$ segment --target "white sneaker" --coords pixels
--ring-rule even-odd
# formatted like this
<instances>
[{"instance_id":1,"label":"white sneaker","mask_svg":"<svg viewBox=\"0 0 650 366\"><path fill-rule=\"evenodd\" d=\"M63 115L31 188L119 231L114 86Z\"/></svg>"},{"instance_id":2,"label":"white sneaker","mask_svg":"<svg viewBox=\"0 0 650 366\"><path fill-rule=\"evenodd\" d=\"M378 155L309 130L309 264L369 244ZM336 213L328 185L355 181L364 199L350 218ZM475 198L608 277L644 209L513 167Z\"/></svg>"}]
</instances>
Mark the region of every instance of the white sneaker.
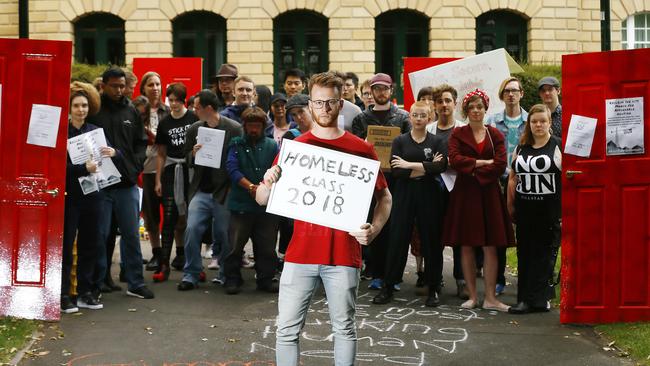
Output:
<instances>
[{"instance_id":1,"label":"white sneaker","mask_svg":"<svg viewBox=\"0 0 650 366\"><path fill-rule=\"evenodd\" d=\"M212 259L210 263L208 265L208 269L211 270L218 270L220 267L217 259Z\"/></svg>"},{"instance_id":2,"label":"white sneaker","mask_svg":"<svg viewBox=\"0 0 650 366\"><path fill-rule=\"evenodd\" d=\"M91 293L87 293L89 294L81 295L77 300L77 307L80 308L84 308L94 310L98 310L103 308L103 304L102 304L97 300L92 297Z\"/></svg>"}]
</instances>

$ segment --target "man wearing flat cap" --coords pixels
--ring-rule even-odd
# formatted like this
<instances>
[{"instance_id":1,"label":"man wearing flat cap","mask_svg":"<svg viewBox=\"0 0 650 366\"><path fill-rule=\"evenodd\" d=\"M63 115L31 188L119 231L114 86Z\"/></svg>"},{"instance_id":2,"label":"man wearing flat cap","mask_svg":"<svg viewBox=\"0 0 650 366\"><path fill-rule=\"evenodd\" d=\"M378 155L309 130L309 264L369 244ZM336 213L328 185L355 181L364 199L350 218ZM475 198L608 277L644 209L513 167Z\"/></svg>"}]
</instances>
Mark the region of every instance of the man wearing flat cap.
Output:
<instances>
[{"instance_id":1,"label":"man wearing flat cap","mask_svg":"<svg viewBox=\"0 0 650 366\"><path fill-rule=\"evenodd\" d=\"M232 104L235 100L234 91L234 82L238 75L238 69L234 64L223 63L215 76L210 79L213 84L212 90L216 93L219 104L218 113L227 106Z\"/></svg>"},{"instance_id":2,"label":"man wearing flat cap","mask_svg":"<svg viewBox=\"0 0 650 366\"><path fill-rule=\"evenodd\" d=\"M562 139L562 107L559 101L560 89L560 83L555 77L549 76L542 78L538 83L538 87L539 95L542 101L551 112L552 121L551 130L552 135Z\"/></svg>"}]
</instances>

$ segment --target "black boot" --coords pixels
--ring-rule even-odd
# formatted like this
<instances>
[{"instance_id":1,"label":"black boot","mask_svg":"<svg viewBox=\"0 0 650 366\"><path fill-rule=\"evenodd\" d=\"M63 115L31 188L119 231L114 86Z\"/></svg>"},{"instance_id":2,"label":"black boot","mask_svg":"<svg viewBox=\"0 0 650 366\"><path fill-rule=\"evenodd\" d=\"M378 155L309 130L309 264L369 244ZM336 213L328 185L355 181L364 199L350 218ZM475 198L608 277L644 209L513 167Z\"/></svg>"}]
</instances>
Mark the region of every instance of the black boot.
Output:
<instances>
[{"instance_id":1,"label":"black boot","mask_svg":"<svg viewBox=\"0 0 650 366\"><path fill-rule=\"evenodd\" d=\"M153 255L152 257L146 265L145 268L148 271L159 271L160 267L160 260L162 256L162 248L158 247L159 248L153 248L152 251Z\"/></svg>"},{"instance_id":2,"label":"black boot","mask_svg":"<svg viewBox=\"0 0 650 366\"><path fill-rule=\"evenodd\" d=\"M385 284L383 288L381 289L380 293L375 296L372 300L373 304L386 304L393 300L393 285Z\"/></svg>"},{"instance_id":3,"label":"black boot","mask_svg":"<svg viewBox=\"0 0 650 366\"><path fill-rule=\"evenodd\" d=\"M424 287L425 283L424 272L420 271L418 271L417 274L416 286L417 288L421 288Z\"/></svg>"},{"instance_id":4,"label":"black boot","mask_svg":"<svg viewBox=\"0 0 650 366\"><path fill-rule=\"evenodd\" d=\"M430 307L437 307L440 305L440 301L437 289L430 287L429 291L429 295L425 301L425 306Z\"/></svg>"},{"instance_id":5,"label":"black boot","mask_svg":"<svg viewBox=\"0 0 650 366\"><path fill-rule=\"evenodd\" d=\"M185 264L184 247L178 247L177 245L176 250L176 256L173 260L171 264L172 267L179 271L183 270Z\"/></svg>"},{"instance_id":6,"label":"black boot","mask_svg":"<svg viewBox=\"0 0 650 366\"><path fill-rule=\"evenodd\" d=\"M122 289L120 285L115 284L110 274L107 274L106 278L105 279L104 284L113 291L121 291Z\"/></svg>"}]
</instances>

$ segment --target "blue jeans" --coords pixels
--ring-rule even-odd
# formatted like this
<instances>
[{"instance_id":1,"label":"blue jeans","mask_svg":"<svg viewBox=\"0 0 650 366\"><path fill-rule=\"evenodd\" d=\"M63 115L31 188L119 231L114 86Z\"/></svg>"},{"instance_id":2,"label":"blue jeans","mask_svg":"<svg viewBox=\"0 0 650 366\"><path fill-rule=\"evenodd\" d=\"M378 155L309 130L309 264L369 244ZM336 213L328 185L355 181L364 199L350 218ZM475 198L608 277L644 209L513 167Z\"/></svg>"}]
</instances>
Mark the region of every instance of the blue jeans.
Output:
<instances>
[{"instance_id":1,"label":"blue jeans","mask_svg":"<svg viewBox=\"0 0 650 366\"><path fill-rule=\"evenodd\" d=\"M184 240L184 251L186 261L184 269L183 281L190 282L196 285L199 280L199 275L203 268L201 254L201 246L203 235L207 229L209 224L212 224L212 232L214 241L221 242L220 267L219 277L223 278L223 262L227 254L230 250L228 239L228 227L230 214L225 206L215 201L211 193L205 193L200 191L195 193L189 204L187 218L187 225Z\"/></svg>"},{"instance_id":2,"label":"blue jeans","mask_svg":"<svg viewBox=\"0 0 650 366\"><path fill-rule=\"evenodd\" d=\"M326 293L330 318L334 335L334 358L336 366L350 366L355 363L357 338L355 320L355 309L360 270L353 267L304 264L285 262L280 281L280 288L278 306L279 313L277 322L276 341L276 364L284 366L299 366L299 337L304 324L311 299L321 279Z\"/></svg>"},{"instance_id":3,"label":"blue jeans","mask_svg":"<svg viewBox=\"0 0 650 366\"><path fill-rule=\"evenodd\" d=\"M136 185L125 188L114 188L106 189L99 221L100 241L98 248L98 255L94 279L94 287L99 288L105 278L107 269L106 242L110 229L112 212L115 211L115 216L120 233L120 247L121 265L127 280L129 290L135 290L145 285L143 276L142 257L139 234L139 195Z\"/></svg>"}]
</instances>

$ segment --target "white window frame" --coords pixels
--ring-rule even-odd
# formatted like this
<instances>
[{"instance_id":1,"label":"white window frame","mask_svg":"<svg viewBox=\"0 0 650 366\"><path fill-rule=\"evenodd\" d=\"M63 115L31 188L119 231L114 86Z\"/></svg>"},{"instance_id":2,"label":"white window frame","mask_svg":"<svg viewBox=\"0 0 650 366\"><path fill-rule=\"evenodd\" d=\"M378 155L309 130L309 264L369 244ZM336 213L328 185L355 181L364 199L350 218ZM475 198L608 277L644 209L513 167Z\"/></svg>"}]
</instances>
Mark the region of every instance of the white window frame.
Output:
<instances>
[{"instance_id":1,"label":"white window frame","mask_svg":"<svg viewBox=\"0 0 650 366\"><path fill-rule=\"evenodd\" d=\"M626 20L626 41L621 43L627 49L636 49L635 34L636 29L635 24L635 16L639 14L644 14L650 18L650 12L641 12L643 13L638 13L630 15ZM646 39L643 43L648 45L646 46L650 48L650 39ZM644 28L644 30L650 28L646 23L647 28Z\"/></svg>"}]
</instances>

